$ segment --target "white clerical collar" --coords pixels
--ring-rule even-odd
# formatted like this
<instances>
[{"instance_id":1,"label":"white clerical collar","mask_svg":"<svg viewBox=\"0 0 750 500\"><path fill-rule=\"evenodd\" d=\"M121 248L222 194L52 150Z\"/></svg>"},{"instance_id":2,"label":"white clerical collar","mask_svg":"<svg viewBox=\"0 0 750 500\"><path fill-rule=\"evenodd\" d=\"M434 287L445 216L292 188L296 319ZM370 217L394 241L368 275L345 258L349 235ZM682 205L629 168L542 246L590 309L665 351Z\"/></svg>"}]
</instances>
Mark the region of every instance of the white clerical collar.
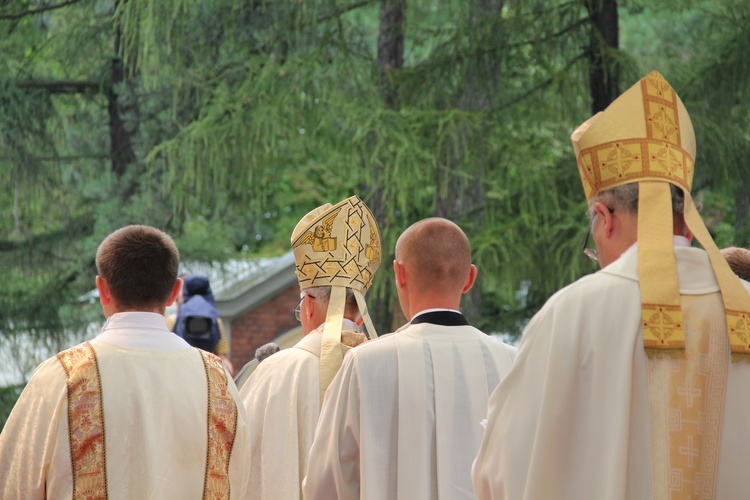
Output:
<instances>
[{"instance_id":1,"label":"white clerical collar","mask_svg":"<svg viewBox=\"0 0 750 500\"><path fill-rule=\"evenodd\" d=\"M177 335L166 328L166 319L162 314L147 312L123 312L114 314L108 318L97 339L106 342L128 348L163 350L178 350L190 347L188 343Z\"/></svg>"}]
</instances>

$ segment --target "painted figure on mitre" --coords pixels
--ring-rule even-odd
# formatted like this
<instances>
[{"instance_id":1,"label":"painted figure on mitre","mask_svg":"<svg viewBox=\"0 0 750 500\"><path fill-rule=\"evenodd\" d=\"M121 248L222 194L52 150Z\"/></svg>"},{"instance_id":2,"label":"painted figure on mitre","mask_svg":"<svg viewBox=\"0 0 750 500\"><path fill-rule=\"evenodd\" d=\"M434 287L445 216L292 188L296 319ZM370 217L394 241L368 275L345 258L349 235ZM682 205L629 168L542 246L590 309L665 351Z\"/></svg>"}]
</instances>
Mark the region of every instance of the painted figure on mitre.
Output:
<instances>
[{"instance_id":1,"label":"painted figure on mitre","mask_svg":"<svg viewBox=\"0 0 750 500\"><path fill-rule=\"evenodd\" d=\"M310 244L314 252L322 252L335 251L337 247L337 238L331 236L334 222L340 211L340 208L324 219L321 224L315 226L314 230L305 232L294 244L294 248L301 245Z\"/></svg>"},{"instance_id":2,"label":"painted figure on mitre","mask_svg":"<svg viewBox=\"0 0 750 500\"><path fill-rule=\"evenodd\" d=\"M382 254L379 230L368 207L358 197L353 196L335 205L326 204L311 211L297 224L292 235L292 247L295 254L296 270L301 290L315 286L345 286L364 294L371 284L374 272L380 264Z\"/></svg>"}]
</instances>

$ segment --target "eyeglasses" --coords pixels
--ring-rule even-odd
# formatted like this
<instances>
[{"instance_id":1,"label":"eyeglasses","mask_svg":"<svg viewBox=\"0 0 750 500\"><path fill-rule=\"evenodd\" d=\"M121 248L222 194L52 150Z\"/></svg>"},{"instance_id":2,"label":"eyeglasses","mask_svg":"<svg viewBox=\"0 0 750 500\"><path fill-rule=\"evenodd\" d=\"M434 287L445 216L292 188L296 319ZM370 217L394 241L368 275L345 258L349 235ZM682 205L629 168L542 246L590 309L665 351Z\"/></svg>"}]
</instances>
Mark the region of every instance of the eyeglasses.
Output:
<instances>
[{"instance_id":1,"label":"eyeglasses","mask_svg":"<svg viewBox=\"0 0 750 500\"><path fill-rule=\"evenodd\" d=\"M588 247L588 243L590 238L591 232L591 225L590 225L585 237L583 245L582 250L585 256L594 261L598 261L598 256L596 250ZM296 309L295 312L299 312Z\"/></svg>"},{"instance_id":2,"label":"eyeglasses","mask_svg":"<svg viewBox=\"0 0 750 500\"><path fill-rule=\"evenodd\" d=\"M596 249L588 247L588 245L592 230L594 221L596 214L592 218L587 232L583 243L582 250L584 254L590 259L594 261L598 261L598 257ZM614 213L614 208L608 208L610 214Z\"/></svg>"},{"instance_id":3,"label":"eyeglasses","mask_svg":"<svg viewBox=\"0 0 750 500\"><path fill-rule=\"evenodd\" d=\"M294 314L295 317L297 321L301 321L301 306L305 296L307 296L314 300L315 300L315 297L306 293L305 293L301 296L300 300L293 310Z\"/></svg>"}]
</instances>

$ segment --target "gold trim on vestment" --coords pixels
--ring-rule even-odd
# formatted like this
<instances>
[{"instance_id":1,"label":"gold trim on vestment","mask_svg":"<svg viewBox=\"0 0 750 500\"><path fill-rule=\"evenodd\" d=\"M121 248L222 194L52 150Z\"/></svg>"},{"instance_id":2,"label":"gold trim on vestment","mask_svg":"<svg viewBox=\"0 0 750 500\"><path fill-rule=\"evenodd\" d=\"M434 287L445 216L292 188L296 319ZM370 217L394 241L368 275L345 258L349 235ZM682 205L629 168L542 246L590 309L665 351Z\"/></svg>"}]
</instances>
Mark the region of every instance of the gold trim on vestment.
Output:
<instances>
[{"instance_id":1,"label":"gold trim on vestment","mask_svg":"<svg viewBox=\"0 0 750 500\"><path fill-rule=\"evenodd\" d=\"M743 285L733 272L713 240L698 212L690 194L685 193L685 220L687 225L701 244L709 257L720 288L725 310L729 343L733 354L750 354L750 330L748 322L750 315L750 300L747 292Z\"/></svg>"},{"instance_id":2,"label":"gold trim on vestment","mask_svg":"<svg viewBox=\"0 0 750 500\"><path fill-rule=\"evenodd\" d=\"M203 499L230 499L230 491L229 466L237 429L238 411L236 403L228 389L228 381L222 361L217 356L202 350L198 350L201 354L207 378L207 449Z\"/></svg>"},{"instance_id":3,"label":"gold trim on vestment","mask_svg":"<svg viewBox=\"0 0 750 500\"><path fill-rule=\"evenodd\" d=\"M586 196L589 203L601 191L633 182L639 183L638 214L638 272L642 306L642 325L644 329L644 347L651 349L682 349L684 345L683 323L673 241L672 205L669 183L681 187L684 193L684 220L687 227L708 253L724 300L729 340L733 354L750 354L750 296L726 264L696 210L690 194L694 174L695 136L687 111L674 90L658 72L653 72L639 81L615 100L606 110L589 119L576 130L571 137L577 156L579 172Z\"/></svg>"},{"instance_id":4,"label":"gold trim on vestment","mask_svg":"<svg viewBox=\"0 0 750 500\"><path fill-rule=\"evenodd\" d=\"M67 397L68 429L71 459L72 481L72 499L91 500L108 498L106 467L105 427L100 376L95 352L89 343L85 342L59 353L57 356L67 376Z\"/></svg>"},{"instance_id":5,"label":"gold trim on vestment","mask_svg":"<svg viewBox=\"0 0 750 500\"><path fill-rule=\"evenodd\" d=\"M648 350L648 379L652 440L653 498L715 499L727 372L730 357L718 297L711 299L715 301L713 306L707 305L705 296L685 296L682 303L686 324L692 325L687 331L686 348L681 351Z\"/></svg>"}]
</instances>

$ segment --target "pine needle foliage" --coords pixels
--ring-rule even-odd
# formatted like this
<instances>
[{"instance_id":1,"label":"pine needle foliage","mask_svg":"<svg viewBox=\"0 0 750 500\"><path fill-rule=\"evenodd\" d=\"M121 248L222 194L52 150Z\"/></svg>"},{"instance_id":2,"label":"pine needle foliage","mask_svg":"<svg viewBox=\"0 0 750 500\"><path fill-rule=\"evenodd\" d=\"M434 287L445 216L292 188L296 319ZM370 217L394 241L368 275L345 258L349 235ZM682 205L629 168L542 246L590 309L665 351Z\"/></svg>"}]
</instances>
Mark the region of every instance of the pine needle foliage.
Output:
<instances>
[{"instance_id":1,"label":"pine needle foliage","mask_svg":"<svg viewBox=\"0 0 750 500\"><path fill-rule=\"evenodd\" d=\"M469 234L479 271L478 291L466 298L471 322L487 330L516 333L552 292L595 268L581 256L579 246L587 228L585 205L568 135L591 114L590 77L594 56L600 56L606 74L624 89L650 70L660 69L678 89L692 113L699 138L699 165L696 191L705 191L716 225L729 240L735 233L723 219L737 221L741 198L727 180L740 177L747 162L746 59L748 1L691 0L620 3L621 48L606 48L590 19L591 0L504 2L413 0L406 2L403 66L386 71L378 64L380 2L369 0L251 0L127 0L82 2L40 15L5 21L2 14L26 9L26 2L6 2L0 9L0 107L0 180L12 189L0 194L9 216L0 221L0 259L12 269L12 280L0 300L8 308L3 333L38 320L42 312L50 331L69 321L59 305L91 288L95 246L109 232L127 223L149 223L174 234L185 257L212 259L258 251L277 253L288 249L288 237L298 219L313 207L358 193L379 215L387 264L400 231L420 218L437 215L454 219ZM111 106L116 100L134 159L123 172L113 167ZM59 94L18 84L40 81L86 82L89 91ZM375 303L387 305L394 300L392 278L386 264L370 294ZM121 64L126 75L117 81L112 70ZM380 330L392 327L381 317Z\"/></svg>"}]
</instances>

